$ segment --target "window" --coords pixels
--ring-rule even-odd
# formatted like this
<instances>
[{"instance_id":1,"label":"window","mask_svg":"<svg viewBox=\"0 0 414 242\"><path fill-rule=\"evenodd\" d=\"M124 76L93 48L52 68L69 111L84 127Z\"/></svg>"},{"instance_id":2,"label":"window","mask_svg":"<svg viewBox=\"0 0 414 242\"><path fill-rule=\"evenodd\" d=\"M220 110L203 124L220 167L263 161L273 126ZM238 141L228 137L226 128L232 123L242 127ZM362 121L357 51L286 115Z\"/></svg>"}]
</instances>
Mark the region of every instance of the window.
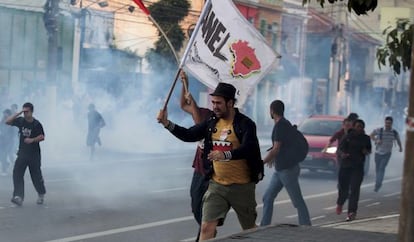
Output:
<instances>
[{"instance_id":1,"label":"window","mask_svg":"<svg viewBox=\"0 0 414 242\"><path fill-rule=\"evenodd\" d=\"M266 20L262 19L260 22L260 33L264 36L266 36Z\"/></svg>"},{"instance_id":2,"label":"window","mask_svg":"<svg viewBox=\"0 0 414 242\"><path fill-rule=\"evenodd\" d=\"M278 37L279 26L278 23L274 22L273 21L272 25L268 25L271 26L269 33L270 35L271 33L272 39L272 47L275 51L277 49Z\"/></svg>"},{"instance_id":3,"label":"window","mask_svg":"<svg viewBox=\"0 0 414 242\"><path fill-rule=\"evenodd\" d=\"M298 56L300 52L301 42L301 28L297 26L294 29L294 40L293 40L295 44L294 45L292 50L293 54L297 55Z\"/></svg>"}]
</instances>

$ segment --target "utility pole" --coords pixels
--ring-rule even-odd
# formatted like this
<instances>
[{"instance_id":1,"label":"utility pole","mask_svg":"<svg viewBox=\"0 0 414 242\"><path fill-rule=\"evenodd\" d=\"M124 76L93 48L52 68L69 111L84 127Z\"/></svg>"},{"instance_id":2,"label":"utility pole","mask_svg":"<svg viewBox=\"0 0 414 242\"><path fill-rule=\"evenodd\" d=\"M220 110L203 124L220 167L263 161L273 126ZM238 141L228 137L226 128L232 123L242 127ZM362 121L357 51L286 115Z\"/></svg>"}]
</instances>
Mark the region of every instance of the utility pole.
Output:
<instances>
[{"instance_id":1,"label":"utility pole","mask_svg":"<svg viewBox=\"0 0 414 242\"><path fill-rule=\"evenodd\" d=\"M48 55L47 76L47 80L48 84L55 84L57 80L57 74L58 52L58 26L59 4L59 0L48 0L45 4L44 23L48 36Z\"/></svg>"},{"instance_id":2,"label":"utility pole","mask_svg":"<svg viewBox=\"0 0 414 242\"><path fill-rule=\"evenodd\" d=\"M338 114L338 95L340 90L339 86L341 77L343 60L344 58L344 25L342 24L343 12L343 4L334 4L332 10L336 9L337 10L330 15L335 19L334 34L333 40L331 46L331 52L329 72L328 97L328 114Z\"/></svg>"},{"instance_id":3,"label":"utility pole","mask_svg":"<svg viewBox=\"0 0 414 242\"><path fill-rule=\"evenodd\" d=\"M344 43L344 58L343 58L345 63L344 82L344 88L347 84L348 88L344 93L343 101L345 104L346 115L347 113L348 115L351 111L351 102L352 88L352 84L350 76L350 50L349 37L350 35L348 17L348 13L349 12L345 11L345 35L346 37Z\"/></svg>"},{"instance_id":4,"label":"utility pole","mask_svg":"<svg viewBox=\"0 0 414 242\"><path fill-rule=\"evenodd\" d=\"M414 171L414 102L414 45L413 43L411 53L411 66L409 98L409 102L407 120L407 126L406 139L404 164L402 186L402 193L400 210L399 229L399 242L410 242L414 241ZM414 35L413 38L414 41Z\"/></svg>"},{"instance_id":5,"label":"utility pole","mask_svg":"<svg viewBox=\"0 0 414 242\"><path fill-rule=\"evenodd\" d=\"M335 27L335 36L332 43L331 50L330 64L329 75L329 87L328 91L329 95L328 100L329 107L328 114L338 114L338 99L339 85L341 72L341 68L343 56L343 44L344 40L343 35L343 25L338 23Z\"/></svg>"},{"instance_id":6,"label":"utility pole","mask_svg":"<svg viewBox=\"0 0 414 242\"><path fill-rule=\"evenodd\" d=\"M57 82L58 54L58 30L59 4L59 0L47 0L44 7L45 12L44 15L44 24L47 31L48 39L48 50L47 73L47 78L46 95L48 102L48 106L46 107L48 111L48 120L53 120L56 114L57 94L56 86Z\"/></svg>"},{"instance_id":7,"label":"utility pole","mask_svg":"<svg viewBox=\"0 0 414 242\"><path fill-rule=\"evenodd\" d=\"M75 92L76 93L78 89L78 85L80 78L80 71L82 52L84 38L85 22L85 21L84 17L86 9L84 12L83 7L83 0L79 0L79 10L80 8L79 14L77 14L74 20L75 31L74 32L73 50L72 55L73 60L72 65L72 88ZM70 0L70 4L74 6L77 5L77 0Z\"/></svg>"}]
</instances>

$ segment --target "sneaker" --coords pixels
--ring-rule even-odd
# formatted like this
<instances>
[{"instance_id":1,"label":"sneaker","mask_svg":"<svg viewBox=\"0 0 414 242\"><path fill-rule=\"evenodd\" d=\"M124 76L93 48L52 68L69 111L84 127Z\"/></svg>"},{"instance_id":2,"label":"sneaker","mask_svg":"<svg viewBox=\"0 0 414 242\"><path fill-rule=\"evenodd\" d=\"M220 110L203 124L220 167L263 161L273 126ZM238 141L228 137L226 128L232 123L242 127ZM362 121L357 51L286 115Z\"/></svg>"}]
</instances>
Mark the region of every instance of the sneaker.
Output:
<instances>
[{"instance_id":1,"label":"sneaker","mask_svg":"<svg viewBox=\"0 0 414 242\"><path fill-rule=\"evenodd\" d=\"M342 205L337 205L336 210L336 214L338 215L342 214Z\"/></svg>"},{"instance_id":2,"label":"sneaker","mask_svg":"<svg viewBox=\"0 0 414 242\"><path fill-rule=\"evenodd\" d=\"M39 195L37 200L36 203L40 205L44 203L44 195Z\"/></svg>"},{"instance_id":3,"label":"sneaker","mask_svg":"<svg viewBox=\"0 0 414 242\"><path fill-rule=\"evenodd\" d=\"M22 206L23 200L22 198L18 196L14 196L11 200L11 202L17 205L18 206Z\"/></svg>"},{"instance_id":4,"label":"sneaker","mask_svg":"<svg viewBox=\"0 0 414 242\"><path fill-rule=\"evenodd\" d=\"M380 188L381 187L375 187L374 190L374 192L378 192Z\"/></svg>"},{"instance_id":5,"label":"sneaker","mask_svg":"<svg viewBox=\"0 0 414 242\"><path fill-rule=\"evenodd\" d=\"M346 219L346 221L351 221L355 220L356 216L356 213L351 213L353 212L349 213L348 214L348 215Z\"/></svg>"}]
</instances>

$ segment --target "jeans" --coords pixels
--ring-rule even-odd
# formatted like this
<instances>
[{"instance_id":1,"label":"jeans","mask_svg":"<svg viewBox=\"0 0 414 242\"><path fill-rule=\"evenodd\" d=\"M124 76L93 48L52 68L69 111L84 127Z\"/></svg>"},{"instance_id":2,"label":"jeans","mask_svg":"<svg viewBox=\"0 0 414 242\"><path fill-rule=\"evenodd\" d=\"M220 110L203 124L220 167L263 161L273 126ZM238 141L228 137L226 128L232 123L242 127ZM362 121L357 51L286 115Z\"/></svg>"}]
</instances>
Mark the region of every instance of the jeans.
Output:
<instances>
[{"instance_id":1,"label":"jeans","mask_svg":"<svg viewBox=\"0 0 414 242\"><path fill-rule=\"evenodd\" d=\"M279 192L285 187L292 202L295 208L297 208L299 224L302 225L311 225L308 209L304 200L302 194L300 187L298 177L299 179L300 169L299 165L294 165L296 166L290 168L279 171L275 171L272 176L270 183L263 197L263 216L260 225L265 226L271 224L272 217L273 213L273 204Z\"/></svg>"},{"instance_id":2,"label":"jeans","mask_svg":"<svg viewBox=\"0 0 414 242\"><path fill-rule=\"evenodd\" d=\"M385 172L385 169L389 161L391 156L391 151L390 153L382 154L380 154L376 153L375 156L376 174L376 178L375 191L378 191L382 185L383 180Z\"/></svg>"},{"instance_id":3,"label":"jeans","mask_svg":"<svg viewBox=\"0 0 414 242\"><path fill-rule=\"evenodd\" d=\"M13 178L14 188L13 197L18 196L24 199L24 175L27 167L29 167L31 178L34 186L36 190L39 195L44 195L46 192L43 178L41 170L41 160L40 156L35 155L31 157L23 157L19 156L16 161L13 172Z\"/></svg>"},{"instance_id":4,"label":"jeans","mask_svg":"<svg viewBox=\"0 0 414 242\"><path fill-rule=\"evenodd\" d=\"M338 179L338 187L339 185L337 204L338 205L342 206L349 197L348 206L348 213L355 213L357 212L360 193L360 187L363 180L364 174L364 170L362 165L358 167L341 167L339 172Z\"/></svg>"}]
</instances>

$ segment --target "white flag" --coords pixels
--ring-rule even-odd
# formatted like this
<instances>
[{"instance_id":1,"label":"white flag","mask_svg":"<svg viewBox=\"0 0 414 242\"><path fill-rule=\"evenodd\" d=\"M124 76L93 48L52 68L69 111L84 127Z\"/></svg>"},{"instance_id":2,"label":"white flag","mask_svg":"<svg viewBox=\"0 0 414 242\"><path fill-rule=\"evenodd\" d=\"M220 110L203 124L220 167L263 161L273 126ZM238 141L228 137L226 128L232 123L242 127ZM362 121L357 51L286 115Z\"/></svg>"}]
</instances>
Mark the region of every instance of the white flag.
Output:
<instances>
[{"instance_id":1,"label":"white flag","mask_svg":"<svg viewBox=\"0 0 414 242\"><path fill-rule=\"evenodd\" d=\"M204 19L199 19L200 30L195 32L194 41L187 46L186 52L188 55L183 63L187 70L200 81L213 90L219 82L225 82L234 85L237 89L237 106L242 107L251 91L257 84L274 66L277 55L273 49L267 45L266 41L263 37L241 14L231 0L211 0L211 4L207 5L203 11L206 11Z\"/></svg>"}]
</instances>

